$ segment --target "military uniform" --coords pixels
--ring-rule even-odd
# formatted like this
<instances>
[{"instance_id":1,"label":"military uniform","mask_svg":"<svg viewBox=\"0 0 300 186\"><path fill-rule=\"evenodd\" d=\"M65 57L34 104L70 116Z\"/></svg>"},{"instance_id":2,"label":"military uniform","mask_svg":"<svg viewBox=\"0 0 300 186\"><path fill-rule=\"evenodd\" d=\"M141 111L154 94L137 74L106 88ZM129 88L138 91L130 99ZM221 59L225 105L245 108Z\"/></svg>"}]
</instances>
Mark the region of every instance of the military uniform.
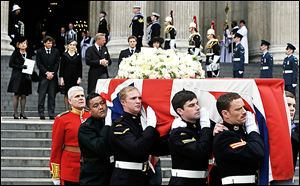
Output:
<instances>
[{"instance_id":1,"label":"military uniform","mask_svg":"<svg viewBox=\"0 0 300 186\"><path fill-rule=\"evenodd\" d=\"M151 40L155 37L160 37L160 31L161 27L158 21L154 21L151 26ZM152 47L152 42L151 45Z\"/></svg>"},{"instance_id":2,"label":"military uniform","mask_svg":"<svg viewBox=\"0 0 300 186\"><path fill-rule=\"evenodd\" d=\"M260 74L260 78L273 78L272 72L273 64L273 57L271 53L267 52L263 54L261 58Z\"/></svg>"},{"instance_id":3,"label":"military uniform","mask_svg":"<svg viewBox=\"0 0 300 186\"><path fill-rule=\"evenodd\" d=\"M113 123L112 128L110 135L110 143L113 153L115 160L115 167L113 171L111 179L110 184L115 185L147 185L149 181L149 174L147 173L149 170L148 158L150 154L157 155L161 155L166 148L162 146L160 150L159 148L155 149L154 144L156 146L159 139L159 134L157 130L152 127L148 127L143 131L142 124L141 126L140 116L135 116L131 114L125 112L122 116Z\"/></svg>"},{"instance_id":4,"label":"military uniform","mask_svg":"<svg viewBox=\"0 0 300 186\"><path fill-rule=\"evenodd\" d=\"M132 21L130 25L131 27L132 25L132 35L136 37L137 39L137 43L136 48L140 50L140 49L143 45L142 44L142 40L144 33L144 18L142 14L140 13L138 13L133 16Z\"/></svg>"},{"instance_id":5,"label":"military uniform","mask_svg":"<svg viewBox=\"0 0 300 186\"><path fill-rule=\"evenodd\" d=\"M256 185L256 176L259 166L263 159L264 155L264 144L262 139L259 133L255 132L250 132L250 134L246 134L246 132L242 126L238 125L232 125L224 122L224 126L225 126L230 130L225 130L219 133L214 137L213 144L213 153L215 157L217 167L221 176L223 185L233 184L237 184Z\"/></svg>"},{"instance_id":6,"label":"military uniform","mask_svg":"<svg viewBox=\"0 0 300 186\"><path fill-rule=\"evenodd\" d=\"M271 78L273 77L272 73L273 63L273 58L272 54L267 51L266 48L262 48L260 49L265 51L264 52L261 58L260 74L260 78ZM266 46L268 48L270 44L269 42L265 40L261 40L261 47Z\"/></svg>"},{"instance_id":7,"label":"military uniform","mask_svg":"<svg viewBox=\"0 0 300 186\"><path fill-rule=\"evenodd\" d=\"M80 147L81 153L80 181L80 185L108 185L109 183L112 171L114 165L113 156L111 156L111 152L109 144L109 138L110 126L105 126L105 122L104 119L97 119L91 116L91 117L81 124L78 134L78 142Z\"/></svg>"},{"instance_id":8,"label":"military uniform","mask_svg":"<svg viewBox=\"0 0 300 186\"><path fill-rule=\"evenodd\" d=\"M242 46L241 43L237 44L234 50L233 59L233 77L236 78L243 78L244 72L245 52L245 50L243 46Z\"/></svg>"},{"instance_id":9,"label":"military uniform","mask_svg":"<svg viewBox=\"0 0 300 186\"><path fill-rule=\"evenodd\" d=\"M296 95L296 85L294 88L292 84L297 85L298 73L298 60L294 55L290 55L285 58L283 64L283 77L285 84L285 90L286 90Z\"/></svg>"},{"instance_id":10,"label":"military uniform","mask_svg":"<svg viewBox=\"0 0 300 186\"><path fill-rule=\"evenodd\" d=\"M169 146L171 155L172 163L172 168L171 173L172 175L170 180L169 185L207 185L207 179L208 161L212 151L212 129L207 127L201 129L199 121L195 124L184 121L187 125L187 127L182 127L172 128L169 139Z\"/></svg>"},{"instance_id":11,"label":"military uniform","mask_svg":"<svg viewBox=\"0 0 300 186\"><path fill-rule=\"evenodd\" d=\"M52 178L57 179L61 179L62 183L66 181L75 182L79 182L80 170L80 151L78 143L78 132L80 124L84 121L89 117L90 117L90 113L86 111L82 111L72 108L72 110L59 114L55 119L52 130L52 143L50 161L49 165L51 174L52 174Z\"/></svg>"},{"instance_id":12,"label":"military uniform","mask_svg":"<svg viewBox=\"0 0 300 186\"><path fill-rule=\"evenodd\" d=\"M201 35L197 32L192 33L189 37L188 41L189 45L188 52L189 54L194 55L195 49L196 48L198 48L199 50L200 52L200 49L201 44L202 40ZM200 53L199 51L199 54L196 55L200 55Z\"/></svg>"},{"instance_id":13,"label":"military uniform","mask_svg":"<svg viewBox=\"0 0 300 186\"><path fill-rule=\"evenodd\" d=\"M170 25L166 26L164 33L165 31L165 42L164 49L171 49L170 43L172 39L173 40L175 41L175 37L177 33L175 27L173 25ZM176 48L176 46L173 47Z\"/></svg>"},{"instance_id":14,"label":"military uniform","mask_svg":"<svg viewBox=\"0 0 300 186\"><path fill-rule=\"evenodd\" d=\"M206 65L207 77L217 77L219 76L220 62L220 50L219 41L216 39L212 39L208 41L205 48L206 50ZM214 59L217 58L218 58L218 60Z\"/></svg>"}]
</instances>

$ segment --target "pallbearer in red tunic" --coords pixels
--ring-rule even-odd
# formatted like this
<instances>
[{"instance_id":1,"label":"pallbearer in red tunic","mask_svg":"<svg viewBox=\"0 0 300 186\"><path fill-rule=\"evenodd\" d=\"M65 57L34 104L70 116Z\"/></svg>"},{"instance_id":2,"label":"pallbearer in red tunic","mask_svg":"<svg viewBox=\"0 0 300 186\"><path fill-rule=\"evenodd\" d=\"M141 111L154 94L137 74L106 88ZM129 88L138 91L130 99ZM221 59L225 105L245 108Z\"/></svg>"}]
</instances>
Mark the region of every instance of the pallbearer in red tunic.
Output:
<instances>
[{"instance_id":1,"label":"pallbearer in red tunic","mask_svg":"<svg viewBox=\"0 0 300 186\"><path fill-rule=\"evenodd\" d=\"M84 110L86 104L84 94L84 89L78 86L74 86L69 89L68 94L68 100L71 106L71 110L62 113L56 116L53 126L52 131L52 144L50 162L50 171L52 176L52 180L55 185L66 185L79 183L80 169L80 150L78 142L78 132L80 124L84 121L89 117L90 117L90 113Z\"/></svg>"}]
</instances>

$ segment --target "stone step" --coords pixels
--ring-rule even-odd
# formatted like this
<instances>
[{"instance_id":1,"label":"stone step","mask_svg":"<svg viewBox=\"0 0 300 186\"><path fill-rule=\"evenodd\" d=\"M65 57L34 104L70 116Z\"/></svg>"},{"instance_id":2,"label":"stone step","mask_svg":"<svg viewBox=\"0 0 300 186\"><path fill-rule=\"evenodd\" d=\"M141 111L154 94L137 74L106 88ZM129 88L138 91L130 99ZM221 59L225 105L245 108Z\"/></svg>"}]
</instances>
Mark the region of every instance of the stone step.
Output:
<instances>
[{"instance_id":1,"label":"stone step","mask_svg":"<svg viewBox=\"0 0 300 186\"><path fill-rule=\"evenodd\" d=\"M44 130L40 131L34 130L1 130L1 137L6 138L42 138L51 139L52 131L50 130Z\"/></svg>"},{"instance_id":2,"label":"stone step","mask_svg":"<svg viewBox=\"0 0 300 186\"><path fill-rule=\"evenodd\" d=\"M162 178L162 185L168 185L170 178Z\"/></svg>"},{"instance_id":3,"label":"stone step","mask_svg":"<svg viewBox=\"0 0 300 186\"><path fill-rule=\"evenodd\" d=\"M10 119L4 118L6 119L1 118L1 131L4 130L36 130L40 131L47 130L52 130L52 126L54 121L46 119L47 120L41 120L38 118L31 118L31 117L27 120L23 120L17 119L19 120Z\"/></svg>"},{"instance_id":4,"label":"stone step","mask_svg":"<svg viewBox=\"0 0 300 186\"><path fill-rule=\"evenodd\" d=\"M25 167L45 167L49 166L49 163L50 157L1 157L1 166L4 167L16 167L20 166Z\"/></svg>"},{"instance_id":5,"label":"stone step","mask_svg":"<svg viewBox=\"0 0 300 186\"><path fill-rule=\"evenodd\" d=\"M50 178L10 178L12 177L4 178L2 176L1 181L1 185L53 185L53 184Z\"/></svg>"},{"instance_id":6,"label":"stone step","mask_svg":"<svg viewBox=\"0 0 300 186\"><path fill-rule=\"evenodd\" d=\"M14 157L50 157L51 148L32 147L1 147L1 156Z\"/></svg>"},{"instance_id":7,"label":"stone step","mask_svg":"<svg viewBox=\"0 0 300 186\"><path fill-rule=\"evenodd\" d=\"M1 138L1 146L4 147L51 147L52 141L51 139L35 138Z\"/></svg>"},{"instance_id":8,"label":"stone step","mask_svg":"<svg viewBox=\"0 0 300 186\"><path fill-rule=\"evenodd\" d=\"M161 167L162 177L165 178L170 178L171 176L171 167L166 167L168 168L164 167Z\"/></svg>"},{"instance_id":9,"label":"stone step","mask_svg":"<svg viewBox=\"0 0 300 186\"><path fill-rule=\"evenodd\" d=\"M11 178L50 178L50 172L49 167L1 167L1 177L8 178L8 177Z\"/></svg>"}]
</instances>

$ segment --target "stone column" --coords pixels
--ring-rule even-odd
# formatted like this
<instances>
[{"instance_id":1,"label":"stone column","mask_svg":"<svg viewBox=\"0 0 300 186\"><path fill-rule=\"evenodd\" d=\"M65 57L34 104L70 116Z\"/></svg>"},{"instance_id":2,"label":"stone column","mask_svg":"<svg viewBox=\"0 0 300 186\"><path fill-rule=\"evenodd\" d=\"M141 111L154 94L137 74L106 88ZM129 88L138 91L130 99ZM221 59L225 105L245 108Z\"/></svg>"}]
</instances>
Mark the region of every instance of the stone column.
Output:
<instances>
[{"instance_id":1,"label":"stone column","mask_svg":"<svg viewBox=\"0 0 300 186\"><path fill-rule=\"evenodd\" d=\"M293 44L296 48L295 54L298 58L299 54L299 1L272 1L270 7L271 11L270 16L270 39L271 45L270 50L273 55L275 64L282 64L285 57L286 57L285 52L286 44L289 42Z\"/></svg>"},{"instance_id":2,"label":"stone column","mask_svg":"<svg viewBox=\"0 0 300 186\"><path fill-rule=\"evenodd\" d=\"M11 55L14 49L14 47L10 45L11 40L9 36L8 35L8 30L9 24L8 26L9 6L9 1L1 1L1 56L4 56Z\"/></svg>"},{"instance_id":3,"label":"stone column","mask_svg":"<svg viewBox=\"0 0 300 186\"><path fill-rule=\"evenodd\" d=\"M128 45L127 39L132 33L132 28L130 27L129 26L133 17L132 8L135 5L140 5L141 7L141 12L144 16L146 18L144 11L146 11L147 3L147 1L132 2L130 1L111 1L109 2L110 10L108 13L110 15L111 35L111 39L107 46L110 53L111 57L116 58L118 58L118 56L121 50L126 48ZM144 47L147 44L143 43Z\"/></svg>"},{"instance_id":4,"label":"stone column","mask_svg":"<svg viewBox=\"0 0 300 186\"><path fill-rule=\"evenodd\" d=\"M270 14L269 10L271 6L271 2L263 1L255 1L251 2L248 2L248 15L249 13L247 26L248 30L248 36L249 58L249 62L254 63L260 63L260 60L262 53L260 50L260 44L262 39L266 40L271 42L271 48L272 46L272 41L270 41L270 28L268 24L270 21L269 12ZM256 16L251 16L251 15L255 15Z\"/></svg>"},{"instance_id":5,"label":"stone column","mask_svg":"<svg viewBox=\"0 0 300 186\"><path fill-rule=\"evenodd\" d=\"M170 10L173 9L174 23L174 25L177 31L176 40L177 49L184 51L182 52L187 52L188 42L188 38L190 34L188 29L189 25L193 20L193 15L197 16L197 20L198 30L203 28L202 26L203 2L201 1L164 1L163 3L162 1L161 12L161 21L163 29L162 32L161 36L164 37L164 21L165 17L170 15Z\"/></svg>"}]
</instances>

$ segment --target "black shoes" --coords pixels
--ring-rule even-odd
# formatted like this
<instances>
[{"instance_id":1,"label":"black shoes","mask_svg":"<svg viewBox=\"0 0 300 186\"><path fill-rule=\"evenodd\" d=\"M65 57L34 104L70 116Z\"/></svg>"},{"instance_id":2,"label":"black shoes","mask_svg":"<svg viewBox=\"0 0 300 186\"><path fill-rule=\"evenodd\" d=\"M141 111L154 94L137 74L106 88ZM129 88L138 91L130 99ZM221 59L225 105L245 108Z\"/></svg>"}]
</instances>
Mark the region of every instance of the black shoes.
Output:
<instances>
[{"instance_id":1,"label":"black shoes","mask_svg":"<svg viewBox=\"0 0 300 186\"><path fill-rule=\"evenodd\" d=\"M50 121L51 120L54 120L56 118L53 116L49 116Z\"/></svg>"},{"instance_id":2,"label":"black shoes","mask_svg":"<svg viewBox=\"0 0 300 186\"><path fill-rule=\"evenodd\" d=\"M20 114L20 119L24 118L22 119L28 119L25 114L20 113L22 114Z\"/></svg>"},{"instance_id":3,"label":"black shoes","mask_svg":"<svg viewBox=\"0 0 300 186\"><path fill-rule=\"evenodd\" d=\"M41 120L45 120L45 116L41 115L40 118Z\"/></svg>"},{"instance_id":4,"label":"black shoes","mask_svg":"<svg viewBox=\"0 0 300 186\"><path fill-rule=\"evenodd\" d=\"M19 117L15 114L13 114L14 119L19 119Z\"/></svg>"}]
</instances>

